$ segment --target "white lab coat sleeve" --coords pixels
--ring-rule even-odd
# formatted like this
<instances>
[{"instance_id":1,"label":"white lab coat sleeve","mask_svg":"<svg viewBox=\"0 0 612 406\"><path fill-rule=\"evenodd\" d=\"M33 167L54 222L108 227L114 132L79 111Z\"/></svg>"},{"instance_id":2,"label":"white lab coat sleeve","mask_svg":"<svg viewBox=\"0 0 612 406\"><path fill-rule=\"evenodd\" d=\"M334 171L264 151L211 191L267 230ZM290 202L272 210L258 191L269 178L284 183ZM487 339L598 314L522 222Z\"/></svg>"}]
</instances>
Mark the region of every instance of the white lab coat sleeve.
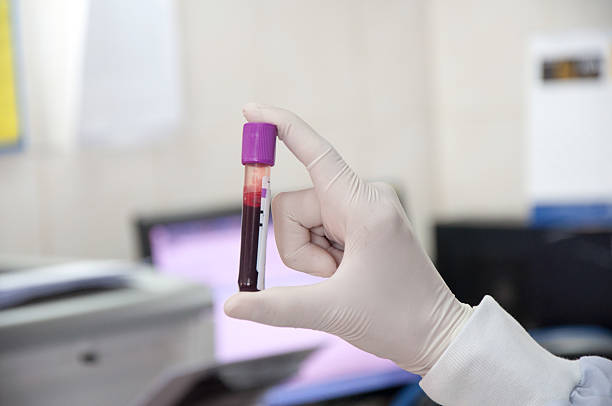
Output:
<instances>
[{"instance_id":1,"label":"white lab coat sleeve","mask_svg":"<svg viewBox=\"0 0 612 406\"><path fill-rule=\"evenodd\" d=\"M524 406L537 405L573 405L569 396L574 394L583 377L581 369L581 361L571 361L553 355L536 343L514 318L510 315L490 296L486 295L444 353L420 382L421 387L433 400L443 405L520 405Z\"/></svg>"},{"instance_id":2,"label":"white lab coat sleeve","mask_svg":"<svg viewBox=\"0 0 612 406\"><path fill-rule=\"evenodd\" d=\"M589 356L580 358L579 362L581 368L582 376L579 383L570 394L569 400L551 402L548 406L607 406L612 405L612 361L601 357Z\"/></svg>"}]
</instances>

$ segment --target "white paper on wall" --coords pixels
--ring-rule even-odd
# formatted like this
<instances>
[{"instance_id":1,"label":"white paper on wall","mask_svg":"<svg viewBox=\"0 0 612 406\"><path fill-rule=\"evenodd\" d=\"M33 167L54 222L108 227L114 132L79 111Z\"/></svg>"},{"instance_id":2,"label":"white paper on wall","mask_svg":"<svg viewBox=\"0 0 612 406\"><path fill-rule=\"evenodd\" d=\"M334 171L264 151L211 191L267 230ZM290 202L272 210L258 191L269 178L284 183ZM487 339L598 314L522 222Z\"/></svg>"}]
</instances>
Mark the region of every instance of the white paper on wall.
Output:
<instances>
[{"instance_id":1,"label":"white paper on wall","mask_svg":"<svg viewBox=\"0 0 612 406\"><path fill-rule=\"evenodd\" d=\"M537 37L531 41L529 64L528 105L528 141L529 159L527 176L531 203L573 203L612 202L612 62L612 33L589 32Z\"/></svg>"},{"instance_id":2,"label":"white paper on wall","mask_svg":"<svg viewBox=\"0 0 612 406\"><path fill-rule=\"evenodd\" d=\"M180 124L181 110L179 59L174 4L173 0L90 0L89 16L85 44L81 105L77 137L82 145L116 145L141 143L148 139L174 133Z\"/></svg>"}]
</instances>

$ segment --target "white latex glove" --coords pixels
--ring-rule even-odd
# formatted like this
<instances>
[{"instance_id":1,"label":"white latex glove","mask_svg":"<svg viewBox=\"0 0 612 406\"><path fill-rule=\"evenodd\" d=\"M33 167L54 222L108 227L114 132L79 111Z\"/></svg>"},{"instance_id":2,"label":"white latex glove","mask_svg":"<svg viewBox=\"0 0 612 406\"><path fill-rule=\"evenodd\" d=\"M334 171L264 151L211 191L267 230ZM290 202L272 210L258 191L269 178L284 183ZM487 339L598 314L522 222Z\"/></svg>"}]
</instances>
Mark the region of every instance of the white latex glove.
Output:
<instances>
[{"instance_id":1,"label":"white latex glove","mask_svg":"<svg viewBox=\"0 0 612 406\"><path fill-rule=\"evenodd\" d=\"M294 287L275 287L259 292L241 292L230 297L224 305L227 316L273 325L314 329L334 334L363 350L393 361L406 370L421 375L425 375L442 354L472 312L472 307L457 301L418 242L395 192L388 184L363 182L351 169L332 146L296 115L286 110L250 103L243 108L243 115L250 121L270 122L277 125L280 138L309 171L314 188L278 194L272 204L276 242L283 262L289 267L299 271L329 278L314 285Z\"/></svg>"}]
</instances>

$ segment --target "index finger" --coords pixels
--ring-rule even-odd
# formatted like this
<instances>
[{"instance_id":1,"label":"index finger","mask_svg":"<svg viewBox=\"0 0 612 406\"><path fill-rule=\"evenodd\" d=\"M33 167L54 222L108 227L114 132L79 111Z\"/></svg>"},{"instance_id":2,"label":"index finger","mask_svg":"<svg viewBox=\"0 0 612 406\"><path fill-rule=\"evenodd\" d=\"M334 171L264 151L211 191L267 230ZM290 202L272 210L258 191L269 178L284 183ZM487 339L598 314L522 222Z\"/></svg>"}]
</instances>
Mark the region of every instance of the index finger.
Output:
<instances>
[{"instance_id":1,"label":"index finger","mask_svg":"<svg viewBox=\"0 0 612 406\"><path fill-rule=\"evenodd\" d=\"M314 131L306 122L290 111L275 107L253 103L249 103L243 107L243 114L248 121L275 123L278 129L278 136L295 156L304 164L309 171L315 188L328 190L334 183L348 188L356 176L329 142Z\"/></svg>"}]
</instances>

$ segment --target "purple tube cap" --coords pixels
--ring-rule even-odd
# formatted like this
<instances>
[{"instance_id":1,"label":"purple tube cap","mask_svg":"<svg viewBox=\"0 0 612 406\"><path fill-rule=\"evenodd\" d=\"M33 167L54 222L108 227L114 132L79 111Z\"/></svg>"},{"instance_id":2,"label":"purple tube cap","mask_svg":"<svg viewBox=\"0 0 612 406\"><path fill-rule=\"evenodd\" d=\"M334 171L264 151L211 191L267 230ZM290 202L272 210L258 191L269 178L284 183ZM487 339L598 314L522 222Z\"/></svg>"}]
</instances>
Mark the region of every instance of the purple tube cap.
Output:
<instances>
[{"instance_id":1,"label":"purple tube cap","mask_svg":"<svg viewBox=\"0 0 612 406\"><path fill-rule=\"evenodd\" d=\"M243 128L242 149L242 164L251 164L258 163L273 166L275 162L275 149L277 133L277 128L274 124L259 122L249 122L244 124Z\"/></svg>"}]
</instances>

